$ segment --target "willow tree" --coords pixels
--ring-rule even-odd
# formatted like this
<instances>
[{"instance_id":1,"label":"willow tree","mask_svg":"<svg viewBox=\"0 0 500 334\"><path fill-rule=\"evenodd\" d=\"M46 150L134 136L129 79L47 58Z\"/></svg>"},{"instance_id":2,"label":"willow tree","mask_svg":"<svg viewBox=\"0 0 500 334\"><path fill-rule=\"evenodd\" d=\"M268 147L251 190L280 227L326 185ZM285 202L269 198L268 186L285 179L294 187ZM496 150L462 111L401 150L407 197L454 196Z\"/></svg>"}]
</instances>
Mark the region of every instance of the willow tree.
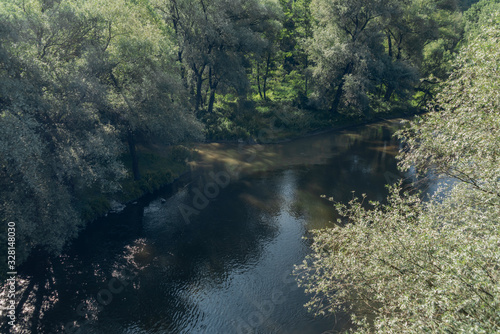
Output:
<instances>
[{"instance_id":1,"label":"willow tree","mask_svg":"<svg viewBox=\"0 0 500 334\"><path fill-rule=\"evenodd\" d=\"M123 169L116 159L121 151L121 144L115 127L101 120L99 106L105 103L105 88L88 69L88 62L82 54L95 25L70 2L61 2L51 7L42 2L34 1L6 1L0 5L1 26L0 45L0 142L1 222L14 221L17 228L17 259L19 263L34 249L42 249L52 253L58 253L67 241L76 235L83 224L79 212L80 199L76 196L78 192L89 187L95 187L105 192L116 189L116 182L123 174Z\"/></svg>"},{"instance_id":2,"label":"willow tree","mask_svg":"<svg viewBox=\"0 0 500 334\"><path fill-rule=\"evenodd\" d=\"M345 217L336 227L314 232L313 254L296 269L300 282L313 296L308 306L317 313L334 313L339 309L348 309L358 327L356 332L405 333L495 333L500 331L500 270L499 266L500 250L500 178L500 101L497 96L500 85L500 11L483 13L483 26L480 33L471 37L457 59L455 71L445 84L428 114L411 122L410 126L399 133L400 138L406 142L407 151L401 154L400 166L406 170L413 167L423 176L432 169L431 175L444 176L448 181L425 201L418 195L406 193L399 188L394 188L387 204L371 203L374 207L368 211L357 199L346 205L337 204L338 211Z\"/></svg>"},{"instance_id":3,"label":"willow tree","mask_svg":"<svg viewBox=\"0 0 500 334\"><path fill-rule=\"evenodd\" d=\"M101 81L108 85L108 101L111 105L103 113L120 132L122 139L127 143L132 160L133 175L136 180L140 178L136 148L137 141L145 142L153 140L168 145L188 140L200 140L203 135L203 130L188 103L188 93L182 82L180 68L176 62L176 49L172 33L159 16L155 13L151 4L147 1L135 3L119 0L109 1L88 1L89 10L97 16L104 24L103 39L93 55L97 67L102 72Z\"/></svg>"},{"instance_id":4,"label":"willow tree","mask_svg":"<svg viewBox=\"0 0 500 334\"><path fill-rule=\"evenodd\" d=\"M247 55L259 50L263 50L267 44L263 33L274 24L279 6L270 1L196 0L155 0L155 6L162 15L169 26L174 30L178 45L177 59L181 67L185 82L194 97L194 106L197 111L204 109L212 113L217 93L233 92L237 95L245 97L249 86L246 70L250 66Z\"/></svg>"},{"instance_id":5,"label":"willow tree","mask_svg":"<svg viewBox=\"0 0 500 334\"><path fill-rule=\"evenodd\" d=\"M315 64L313 71L320 98L323 102L324 107L334 112L338 112L341 107L349 107L358 108L363 111L367 111L369 102L366 93L369 89L369 74L379 65L383 55L382 38L380 22L380 17L389 15L386 1L372 1L358 0L354 1L336 0L316 0L311 3L313 15L317 21L309 48L311 57Z\"/></svg>"},{"instance_id":6,"label":"willow tree","mask_svg":"<svg viewBox=\"0 0 500 334\"><path fill-rule=\"evenodd\" d=\"M436 77L444 81L449 73L448 63L462 35L461 14L455 1L378 1L315 0L312 4L313 14L316 19L313 38L308 41L308 48L313 64L312 68L316 84L316 94L323 107L333 112L351 111L367 113L391 102L403 101L408 108L416 89L424 92L426 98L432 94L431 89Z\"/></svg>"},{"instance_id":7,"label":"willow tree","mask_svg":"<svg viewBox=\"0 0 500 334\"><path fill-rule=\"evenodd\" d=\"M68 0L50 1L29 0L25 1L10 0L0 3L1 28L0 43L0 139L1 219L17 222L19 260L24 259L32 249L41 249L57 254L85 223L79 213L89 191L108 193L118 190L120 180L126 173L119 159L128 145L134 157L136 139L145 140L155 138L168 145L188 138L199 138L202 130L193 113L184 105L185 95L174 59L174 44L169 41L168 32L149 10L146 2L135 3L119 0L87 0L76 3ZM136 179L140 176L135 162L133 170Z\"/></svg>"}]
</instances>

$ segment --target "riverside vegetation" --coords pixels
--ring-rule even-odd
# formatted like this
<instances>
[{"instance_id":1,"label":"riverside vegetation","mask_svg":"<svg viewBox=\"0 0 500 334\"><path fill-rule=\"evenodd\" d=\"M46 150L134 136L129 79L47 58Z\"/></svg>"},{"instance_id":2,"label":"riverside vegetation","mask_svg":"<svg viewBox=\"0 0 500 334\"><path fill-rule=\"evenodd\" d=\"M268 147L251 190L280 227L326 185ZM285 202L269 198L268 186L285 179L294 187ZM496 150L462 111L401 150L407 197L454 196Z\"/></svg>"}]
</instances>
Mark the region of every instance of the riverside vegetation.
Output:
<instances>
[{"instance_id":1,"label":"riverside vegetation","mask_svg":"<svg viewBox=\"0 0 500 334\"><path fill-rule=\"evenodd\" d=\"M389 205L367 212L355 202L349 207L339 206L339 210L356 223L317 234L313 245L315 261L302 267L308 289L327 299L312 299L311 306L334 311L336 307L360 299L373 309L367 329L418 328L426 315L428 329L498 328L498 313L498 264L493 264L496 229L493 210L498 210L498 117L496 92L498 88L498 1L436 0L383 1L303 0L8 0L0 2L0 218L3 230L9 220L17 222L17 263L22 263L33 251L57 256L88 222L109 210L111 199L127 202L168 183L187 168L185 162L197 154L189 146L202 140L267 140L259 135L272 121L286 116L287 124L278 124L282 138L376 118L412 114L432 108L430 115L399 134L409 149L402 159L402 167L427 167L460 180L443 199L424 202L413 195L400 197L397 189ZM416 262L419 266L434 263L440 270L420 271L404 260L409 253L390 251L398 240L412 245L411 254L426 250L425 259L444 254L441 262ZM480 278L457 275L463 286L445 276L468 268ZM477 297L467 299L450 287L475 292ZM482 258L464 258L466 253L476 254L483 247ZM388 238L386 248L380 250L381 235ZM432 244L419 239L430 234L434 235ZM406 296L415 288L415 299ZM454 239L459 247L450 252ZM392 296L389 287L401 292ZM366 254L358 259L352 254ZM426 312L416 311L426 305Z\"/></svg>"},{"instance_id":2,"label":"riverside vegetation","mask_svg":"<svg viewBox=\"0 0 500 334\"><path fill-rule=\"evenodd\" d=\"M338 220L337 227L314 232L313 255L296 268L299 281L313 296L308 306L317 313L334 313L343 308L349 308L358 333L496 333L500 331L500 187L500 122L498 90L500 86L500 3L482 1L467 12L467 34L455 63L455 69L434 100L428 114L411 122L409 127L397 134L406 146L400 155L400 168L405 171L414 169L419 176L444 177L442 185L428 198L397 186L393 187L387 204L372 202L366 208L366 196L355 198L348 204L336 203L337 210L345 218Z\"/></svg>"}]
</instances>

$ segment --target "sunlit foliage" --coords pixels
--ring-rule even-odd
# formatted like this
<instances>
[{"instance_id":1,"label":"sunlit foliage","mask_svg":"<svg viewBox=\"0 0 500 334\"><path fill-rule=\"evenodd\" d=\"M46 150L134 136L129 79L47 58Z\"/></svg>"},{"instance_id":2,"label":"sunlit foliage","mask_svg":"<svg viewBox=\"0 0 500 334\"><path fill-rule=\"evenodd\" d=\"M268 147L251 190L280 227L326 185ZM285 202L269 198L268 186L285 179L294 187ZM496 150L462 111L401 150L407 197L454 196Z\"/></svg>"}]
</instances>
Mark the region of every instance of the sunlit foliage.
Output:
<instances>
[{"instance_id":1,"label":"sunlit foliage","mask_svg":"<svg viewBox=\"0 0 500 334\"><path fill-rule=\"evenodd\" d=\"M128 143L133 149L137 138L144 141L154 137L168 145L189 138L200 138L201 126L185 103L187 93L181 83L175 63L174 44L169 39L168 30L163 27L144 3L136 4L120 0L71 1L10 0L0 3L0 145L1 221L15 221L17 227L18 263L22 262L33 248L57 254L69 240L75 237L84 223L81 218L81 206L89 192L111 193L119 189L119 182L125 175L125 170L119 160Z\"/></svg>"},{"instance_id":2,"label":"sunlit foliage","mask_svg":"<svg viewBox=\"0 0 500 334\"><path fill-rule=\"evenodd\" d=\"M492 333L500 331L500 194L499 190L500 172L500 101L497 96L500 85L500 34L498 13L484 12L481 19L487 24L469 39L456 61L456 69L437 97L430 113L412 122L409 127L398 134L406 144L406 150L401 155L400 166L406 170L414 167L422 176L431 170L433 175L443 176L449 183L439 188L431 197L424 200L420 195L410 195L395 186L386 204L372 203L369 210L356 199L347 205L336 204L337 209L346 219L333 228L314 232L313 253L296 271L300 282L313 297L307 306L316 313L334 313L343 308L352 310L358 332L403 333Z\"/></svg>"}]
</instances>

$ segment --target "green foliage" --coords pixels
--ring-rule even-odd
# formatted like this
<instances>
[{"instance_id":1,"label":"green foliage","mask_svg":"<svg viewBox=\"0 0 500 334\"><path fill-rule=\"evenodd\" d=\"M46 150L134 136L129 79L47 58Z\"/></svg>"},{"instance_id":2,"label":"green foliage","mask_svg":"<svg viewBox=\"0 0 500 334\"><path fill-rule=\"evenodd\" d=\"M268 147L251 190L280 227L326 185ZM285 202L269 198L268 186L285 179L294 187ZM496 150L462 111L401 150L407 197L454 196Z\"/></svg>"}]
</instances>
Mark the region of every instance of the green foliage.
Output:
<instances>
[{"instance_id":1,"label":"green foliage","mask_svg":"<svg viewBox=\"0 0 500 334\"><path fill-rule=\"evenodd\" d=\"M276 101L261 101L257 102L249 101L236 103L234 102L227 102L222 104L211 114L207 114L203 120L206 125L207 139L212 140L245 140L253 142L265 143L274 142L302 135L306 133L330 127L334 124L330 119L325 119L321 113L313 110L308 110L300 108L294 103L286 100L281 100L277 99Z\"/></svg>"},{"instance_id":2,"label":"green foliage","mask_svg":"<svg viewBox=\"0 0 500 334\"><path fill-rule=\"evenodd\" d=\"M83 221L88 222L92 221L97 218L101 216L107 212L111 209L111 205L108 197L94 190L93 192L88 192L83 198L82 196L83 201L79 205L79 212L81 212L81 216Z\"/></svg>"},{"instance_id":3,"label":"green foliage","mask_svg":"<svg viewBox=\"0 0 500 334\"><path fill-rule=\"evenodd\" d=\"M121 182L121 190L113 196L117 200L122 203L126 203L137 199L147 194L149 194L174 181L174 179L187 170L187 162L194 159L193 151L187 147L181 145L171 146L159 145L157 144L150 147L138 146L138 162L143 174L140 180L134 180L132 176L132 171L128 170L128 177ZM131 166L130 155L124 155L121 159L126 166Z\"/></svg>"},{"instance_id":4,"label":"green foliage","mask_svg":"<svg viewBox=\"0 0 500 334\"><path fill-rule=\"evenodd\" d=\"M119 159L124 150L124 140L133 148L137 139L145 142L156 140L167 144L201 138L203 128L185 102L187 94L179 75L179 69L175 62L175 46L170 38L169 31L146 0L134 2L119 0L51 1L33 0L23 1L10 0L0 3L0 117L0 212L2 219L16 222L18 241L18 263L22 262L34 248L53 254L59 253L67 242L77 235L87 219L103 213L109 204L104 198L117 191L126 173ZM147 175L146 188L156 189L160 183L170 181L171 177L166 173Z\"/></svg>"},{"instance_id":5,"label":"green foliage","mask_svg":"<svg viewBox=\"0 0 500 334\"><path fill-rule=\"evenodd\" d=\"M202 119L206 127L206 137L210 140L229 140L248 139L250 136L250 131L255 128L257 116L253 114L252 108L246 108L235 103L223 103L220 107L215 109L212 113L204 115ZM251 119L249 123L245 123L243 119Z\"/></svg>"},{"instance_id":6,"label":"green foliage","mask_svg":"<svg viewBox=\"0 0 500 334\"><path fill-rule=\"evenodd\" d=\"M192 93L193 102L196 111L204 110L211 114L215 103L216 94L232 93L244 97L249 87L246 71L249 61L247 54L256 57L269 50L271 46L265 38L265 34L270 34L277 29L277 5L272 1L254 0L246 1L218 0L214 1L170 0L166 1L156 0L154 5L162 15L166 23L171 26L176 36L178 48L177 59L181 68L181 73L184 84Z\"/></svg>"},{"instance_id":7,"label":"green foliage","mask_svg":"<svg viewBox=\"0 0 500 334\"><path fill-rule=\"evenodd\" d=\"M499 24L498 18L500 5L500 1L496 0L482 0L470 6L472 7L464 13L464 17L466 26L466 30L469 34L473 35L481 32L482 27L488 24ZM496 22L487 21L492 19L492 16L496 16Z\"/></svg>"},{"instance_id":8,"label":"green foliage","mask_svg":"<svg viewBox=\"0 0 500 334\"><path fill-rule=\"evenodd\" d=\"M449 53L453 51L461 37L461 27L460 14L456 5L440 3L433 1L387 1L377 2L371 1L317 0L312 3L313 15L316 20L313 38L309 39L307 49L314 64L312 68L314 81L316 89L312 97L318 101L321 107L332 112L354 113L369 115L388 102L399 104L403 101L410 105L415 90L421 90L426 93L423 97L428 98L434 94L432 87L434 77L446 78L449 68L446 67Z\"/></svg>"},{"instance_id":9,"label":"green foliage","mask_svg":"<svg viewBox=\"0 0 500 334\"><path fill-rule=\"evenodd\" d=\"M122 191L116 195L116 196L120 202L129 202L140 198L147 194L151 194L167 184L171 183L175 178L173 173L169 170L164 167L160 170L154 171L147 171L143 173L143 177L139 180L135 180L131 179L125 180L122 184Z\"/></svg>"},{"instance_id":10,"label":"green foliage","mask_svg":"<svg viewBox=\"0 0 500 334\"><path fill-rule=\"evenodd\" d=\"M354 322L359 325L355 331L362 333L374 332L381 333L495 333L500 331L500 247L500 183L500 126L498 90L500 86L500 26L485 24L477 35L470 39L456 60L456 69L442 88L428 114L414 121L398 134L406 147L400 158L400 165L405 171L414 168L418 174L442 176L447 180L432 196L424 201L421 196L404 192L399 186L393 188L386 204L370 203L372 209L367 209L364 195L361 201L355 198L348 205L336 204L338 211L346 219L337 221L337 227L314 232L313 252L296 271L299 281L313 296L307 306L316 313L333 313L345 307L352 312ZM499 17L490 12L489 17Z\"/></svg>"},{"instance_id":11,"label":"green foliage","mask_svg":"<svg viewBox=\"0 0 500 334\"><path fill-rule=\"evenodd\" d=\"M66 242L77 234L83 223L78 211L78 200L76 194L88 187L94 187L104 192L116 189L117 182L123 174L123 169L115 159L122 148L115 127L102 121L99 109L105 102L102 85L88 67L89 63L85 53L91 33L98 28L92 18L71 2L61 1L56 7L36 1L7 1L0 5L0 29L5 32L0 35L0 135L0 153L1 213L2 219L16 222L18 242L17 257L18 263L22 262L34 248L56 254L61 251Z\"/></svg>"}]
</instances>

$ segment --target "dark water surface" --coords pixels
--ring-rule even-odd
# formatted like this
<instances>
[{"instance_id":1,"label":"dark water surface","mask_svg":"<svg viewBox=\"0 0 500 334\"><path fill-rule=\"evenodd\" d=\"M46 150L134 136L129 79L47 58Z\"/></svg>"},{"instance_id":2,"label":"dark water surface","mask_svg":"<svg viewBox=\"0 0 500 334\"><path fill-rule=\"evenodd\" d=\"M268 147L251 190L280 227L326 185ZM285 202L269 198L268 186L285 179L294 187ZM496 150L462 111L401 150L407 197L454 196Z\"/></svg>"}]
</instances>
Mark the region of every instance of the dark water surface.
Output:
<instances>
[{"instance_id":1,"label":"dark water surface","mask_svg":"<svg viewBox=\"0 0 500 334\"><path fill-rule=\"evenodd\" d=\"M206 144L199 147L200 162L194 164L191 175L164 190L159 194L129 206L121 214L112 214L89 227L65 255L47 262L30 263L19 276L19 333L77 333L129 334L162 333L333 333L349 326L346 315L327 318L313 318L302 305L309 299L290 275L294 264L300 263L308 253L308 241L303 239L311 229L326 227L335 216L331 203L321 198L322 194L344 203L353 197L352 191L366 193L371 200L383 200L388 192L384 186L398 177L395 156L399 145L391 136L400 121L389 121L338 132L317 135L282 144L263 146L227 144Z\"/></svg>"}]
</instances>

